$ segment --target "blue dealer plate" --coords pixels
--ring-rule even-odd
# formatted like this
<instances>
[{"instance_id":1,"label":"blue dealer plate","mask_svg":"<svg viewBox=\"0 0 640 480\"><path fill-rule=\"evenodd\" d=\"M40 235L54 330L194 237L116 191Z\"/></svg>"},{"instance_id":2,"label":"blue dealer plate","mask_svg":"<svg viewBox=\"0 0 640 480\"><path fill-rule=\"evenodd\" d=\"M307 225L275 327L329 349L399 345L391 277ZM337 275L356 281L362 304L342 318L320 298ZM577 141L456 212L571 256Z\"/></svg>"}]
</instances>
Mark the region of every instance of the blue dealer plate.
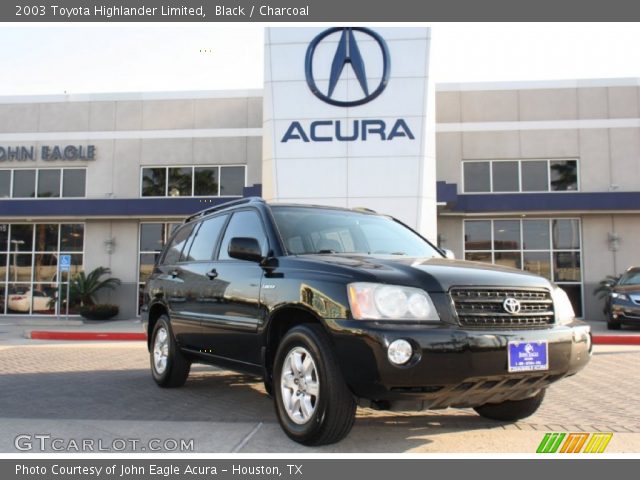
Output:
<instances>
[{"instance_id":1,"label":"blue dealer plate","mask_svg":"<svg viewBox=\"0 0 640 480\"><path fill-rule=\"evenodd\" d=\"M540 341L524 342L509 342L508 347L508 372L537 371L549 370L548 353L548 343L545 339Z\"/></svg>"}]
</instances>

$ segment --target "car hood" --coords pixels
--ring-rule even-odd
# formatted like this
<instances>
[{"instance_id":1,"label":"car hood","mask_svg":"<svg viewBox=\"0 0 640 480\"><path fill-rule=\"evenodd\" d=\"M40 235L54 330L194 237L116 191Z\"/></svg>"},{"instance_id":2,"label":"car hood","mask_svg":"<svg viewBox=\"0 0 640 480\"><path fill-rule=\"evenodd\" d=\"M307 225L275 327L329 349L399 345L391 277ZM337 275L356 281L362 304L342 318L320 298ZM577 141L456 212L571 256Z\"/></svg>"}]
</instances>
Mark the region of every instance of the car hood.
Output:
<instances>
[{"instance_id":1,"label":"car hood","mask_svg":"<svg viewBox=\"0 0 640 480\"><path fill-rule=\"evenodd\" d=\"M355 277L354 281L370 281L419 287L431 291L447 291L453 286L539 287L551 288L550 282L545 278L524 271L484 263L438 258L416 258L392 256L388 255L383 256L338 254L319 254L317 255L304 255L297 258L320 265L332 266L351 273ZM365 278L358 279L358 274Z\"/></svg>"},{"instance_id":2,"label":"car hood","mask_svg":"<svg viewBox=\"0 0 640 480\"><path fill-rule=\"evenodd\" d=\"M613 291L621 293L632 294L640 294L640 285L616 285L613 289Z\"/></svg>"}]
</instances>

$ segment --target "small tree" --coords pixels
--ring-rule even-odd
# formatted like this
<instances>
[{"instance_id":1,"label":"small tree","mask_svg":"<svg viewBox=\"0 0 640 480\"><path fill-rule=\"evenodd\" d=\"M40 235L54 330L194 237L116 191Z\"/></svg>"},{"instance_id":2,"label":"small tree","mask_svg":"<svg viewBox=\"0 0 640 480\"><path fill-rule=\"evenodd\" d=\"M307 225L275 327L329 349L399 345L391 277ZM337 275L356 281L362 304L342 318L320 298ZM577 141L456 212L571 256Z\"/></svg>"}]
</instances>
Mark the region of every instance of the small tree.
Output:
<instances>
[{"instance_id":1,"label":"small tree","mask_svg":"<svg viewBox=\"0 0 640 480\"><path fill-rule=\"evenodd\" d=\"M604 279L600 281L598 287L595 288L593 294L597 296L598 299L606 299L620 279L621 275L613 276L608 274Z\"/></svg>"},{"instance_id":2,"label":"small tree","mask_svg":"<svg viewBox=\"0 0 640 480\"><path fill-rule=\"evenodd\" d=\"M101 278L111 273L110 269L103 267L98 267L87 275L82 271L73 276L70 280L70 296L75 302L79 302L81 307L96 304L96 295L100 290L107 289L114 289L121 284L120 280L113 277Z\"/></svg>"}]
</instances>

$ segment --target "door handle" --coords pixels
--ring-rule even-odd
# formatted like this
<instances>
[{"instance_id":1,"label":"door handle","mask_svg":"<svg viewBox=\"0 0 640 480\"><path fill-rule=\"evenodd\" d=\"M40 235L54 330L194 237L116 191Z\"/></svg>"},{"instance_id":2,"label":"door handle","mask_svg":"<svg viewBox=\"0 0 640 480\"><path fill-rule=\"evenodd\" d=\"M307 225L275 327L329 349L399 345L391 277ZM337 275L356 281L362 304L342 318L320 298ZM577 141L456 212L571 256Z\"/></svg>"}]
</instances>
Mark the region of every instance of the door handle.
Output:
<instances>
[{"instance_id":1,"label":"door handle","mask_svg":"<svg viewBox=\"0 0 640 480\"><path fill-rule=\"evenodd\" d=\"M176 278L179 274L179 270L177 269L175 269L171 271L170 274L172 278Z\"/></svg>"},{"instance_id":2,"label":"door handle","mask_svg":"<svg viewBox=\"0 0 640 480\"><path fill-rule=\"evenodd\" d=\"M214 269L213 269L206 273L206 276L211 280L215 279L218 276L218 272Z\"/></svg>"}]
</instances>

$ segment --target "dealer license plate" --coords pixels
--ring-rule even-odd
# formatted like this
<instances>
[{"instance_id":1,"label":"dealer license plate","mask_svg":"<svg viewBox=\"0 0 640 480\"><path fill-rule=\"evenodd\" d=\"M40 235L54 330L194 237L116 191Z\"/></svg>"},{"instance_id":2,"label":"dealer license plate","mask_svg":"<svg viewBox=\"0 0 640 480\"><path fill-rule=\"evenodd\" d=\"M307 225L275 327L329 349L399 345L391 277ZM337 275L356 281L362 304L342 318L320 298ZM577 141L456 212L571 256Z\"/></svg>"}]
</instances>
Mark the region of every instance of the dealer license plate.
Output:
<instances>
[{"instance_id":1,"label":"dealer license plate","mask_svg":"<svg viewBox=\"0 0 640 480\"><path fill-rule=\"evenodd\" d=\"M513 341L508 343L508 372L537 371L549 370L548 351L548 342L545 340L538 340L540 341L522 342Z\"/></svg>"}]
</instances>

